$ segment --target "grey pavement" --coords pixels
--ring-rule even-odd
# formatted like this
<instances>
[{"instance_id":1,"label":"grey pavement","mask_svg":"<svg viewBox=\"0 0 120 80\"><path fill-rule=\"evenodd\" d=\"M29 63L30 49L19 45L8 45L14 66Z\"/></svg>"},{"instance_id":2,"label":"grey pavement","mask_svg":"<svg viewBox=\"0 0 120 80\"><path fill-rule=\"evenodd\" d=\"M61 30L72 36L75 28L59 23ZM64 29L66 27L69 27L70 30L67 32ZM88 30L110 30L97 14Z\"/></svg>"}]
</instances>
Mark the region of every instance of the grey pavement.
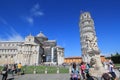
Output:
<instances>
[{"instance_id":1,"label":"grey pavement","mask_svg":"<svg viewBox=\"0 0 120 80\"><path fill-rule=\"evenodd\" d=\"M14 80L69 80L70 74L26 74L24 75L14 76ZM0 80L2 80L1 77L2 79L2 75L0 75Z\"/></svg>"},{"instance_id":2,"label":"grey pavement","mask_svg":"<svg viewBox=\"0 0 120 80\"><path fill-rule=\"evenodd\" d=\"M68 73L64 74L28 74L22 75L16 76L18 75L14 76L14 80L70 80L69 77L70 79L70 74ZM120 72L116 72L117 75L120 76ZM0 75L0 80L2 80L2 75ZM8 77L11 77L10 73ZM98 80L101 80L101 78L98 78ZM120 78L118 79L120 80Z\"/></svg>"}]
</instances>

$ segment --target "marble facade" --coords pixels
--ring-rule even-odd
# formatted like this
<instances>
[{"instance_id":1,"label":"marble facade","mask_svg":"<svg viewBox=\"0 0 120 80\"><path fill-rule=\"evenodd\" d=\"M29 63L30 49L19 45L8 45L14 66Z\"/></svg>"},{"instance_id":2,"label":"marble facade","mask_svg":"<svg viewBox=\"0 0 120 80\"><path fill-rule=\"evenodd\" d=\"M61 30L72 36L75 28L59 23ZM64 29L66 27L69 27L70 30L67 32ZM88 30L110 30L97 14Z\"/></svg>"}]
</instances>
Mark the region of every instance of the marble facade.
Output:
<instances>
[{"instance_id":1,"label":"marble facade","mask_svg":"<svg viewBox=\"0 0 120 80\"><path fill-rule=\"evenodd\" d=\"M97 39L95 31L94 22L89 12L85 12L81 14L80 19L80 24L79 22L80 30L80 38L81 42L80 40L81 44L82 58L84 62L90 63L90 61L93 55L94 57L95 54L99 54L100 53L97 43Z\"/></svg>"},{"instance_id":2,"label":"marble facade","mask_svg":"<svg viewBox=\"0 0 120 80\"><path fill-rule=\"evenodd\" d=\"M80 28L80 36L81 42L80 40L81 44L82 58L84 62L89 63L91 67L89 70L90 75L93 76L97 76L95 77L102 76L103 73L107 72L104 68L102 63L101 60L100 55L100 51L97 44L97 40L94 24L94 22L89 12L84 12L82 13L81 13L79 26Z\"/></svg>"},{"instance_id":3,"label":"marble facade","mask_svg":"<svg viewBox=\"0 0 120 80\"><path fill-rule=\"evenodd\" d=\"M64 61L64 48L57 45L57 44L56 40L48 40L48 38L41 32L36 36L29 35L24 39L26 40L21 42L7 41L0 41L0 65L7 64L22 63L22 65L38 65L43 63L48 64L57 64L59 65L63 63Z\"/></svg>"}]
</instances>

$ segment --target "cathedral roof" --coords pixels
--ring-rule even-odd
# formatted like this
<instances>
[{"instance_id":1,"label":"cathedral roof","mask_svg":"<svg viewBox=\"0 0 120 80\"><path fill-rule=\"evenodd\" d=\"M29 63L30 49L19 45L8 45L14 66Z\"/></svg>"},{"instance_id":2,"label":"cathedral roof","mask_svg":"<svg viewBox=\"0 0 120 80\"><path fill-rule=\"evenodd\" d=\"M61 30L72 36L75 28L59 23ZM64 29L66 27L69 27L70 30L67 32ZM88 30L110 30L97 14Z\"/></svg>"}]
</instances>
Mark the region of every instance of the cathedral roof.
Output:
<instances>
[{"instance_id":1,"label":"cathedral roof","mask_svg":"<svg viewBox=\"0 0 120 80\"><path fill-rule=\"evenodd\" d=\"M43 41L46 42L56 42L56 40L49 40L47 41Z\"/></svg>"},{"instance_id":2,"label":"cathedral roof","mask_svg":"<svg viewBox=\"0 0 120 80\"><path fill-rule=\"evenodd\" d=\"M60 48L64 48L58 45L55 47Z\"/></svg>"},{"instance_id":3,"label":"cathedral roof","mask_svg":"<svg viewBox=\"0 0 120 80\"><path fill-rule=\"evenodd\" d=\"M47 38L41 31L38 35L37 33L37 37L40 37Z\"/></svg>"}]
</instances>

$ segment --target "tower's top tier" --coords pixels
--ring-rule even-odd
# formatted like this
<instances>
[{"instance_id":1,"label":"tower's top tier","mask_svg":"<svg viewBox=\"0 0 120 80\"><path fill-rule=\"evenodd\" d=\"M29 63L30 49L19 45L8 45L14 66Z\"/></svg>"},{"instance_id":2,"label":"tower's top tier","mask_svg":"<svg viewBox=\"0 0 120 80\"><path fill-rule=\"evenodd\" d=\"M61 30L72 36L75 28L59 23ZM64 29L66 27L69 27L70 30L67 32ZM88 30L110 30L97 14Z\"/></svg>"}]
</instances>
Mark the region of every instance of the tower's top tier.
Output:
<instances>
[{"instance_id":1,"label":"tower's top tier","mask_svg":"<svg viewBox=\"0 0 120 80\"><path fill-rule=\"evenodd\" d=\"M82 14L81 12L80 20L89 19L91 19L91 16L89 12L83 12Z\"/></svg>"}]
</instances>

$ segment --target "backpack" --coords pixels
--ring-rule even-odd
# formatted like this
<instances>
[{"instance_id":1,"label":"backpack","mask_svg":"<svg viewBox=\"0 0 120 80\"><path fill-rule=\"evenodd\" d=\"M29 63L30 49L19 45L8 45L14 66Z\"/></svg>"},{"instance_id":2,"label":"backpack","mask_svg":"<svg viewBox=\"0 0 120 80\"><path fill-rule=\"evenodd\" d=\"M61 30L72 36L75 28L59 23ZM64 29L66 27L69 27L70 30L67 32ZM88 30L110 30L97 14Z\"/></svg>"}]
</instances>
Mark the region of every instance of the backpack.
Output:
<instances>
[{"instance_id":1,"label":"backpack","mask_svg":"<svg viewBox=\"0 0 120 80\"><path fill-rule=\"evenodd\" d=\"M102 76L103 79L106 80L110 80L110 77L108 73L104 73Z\"/></svg>"},{"instance_id":2,"label":"backpack","mask_svg":"<svg viewBox=\"0 0 120 80\"><path fill-rule=\"evenodd\" d=\"M76 69L72 69L72 77L75 78L76 77L77 78L79 74L79 73L78 69L74 70Z\"/></svg>"}]
</instances>

